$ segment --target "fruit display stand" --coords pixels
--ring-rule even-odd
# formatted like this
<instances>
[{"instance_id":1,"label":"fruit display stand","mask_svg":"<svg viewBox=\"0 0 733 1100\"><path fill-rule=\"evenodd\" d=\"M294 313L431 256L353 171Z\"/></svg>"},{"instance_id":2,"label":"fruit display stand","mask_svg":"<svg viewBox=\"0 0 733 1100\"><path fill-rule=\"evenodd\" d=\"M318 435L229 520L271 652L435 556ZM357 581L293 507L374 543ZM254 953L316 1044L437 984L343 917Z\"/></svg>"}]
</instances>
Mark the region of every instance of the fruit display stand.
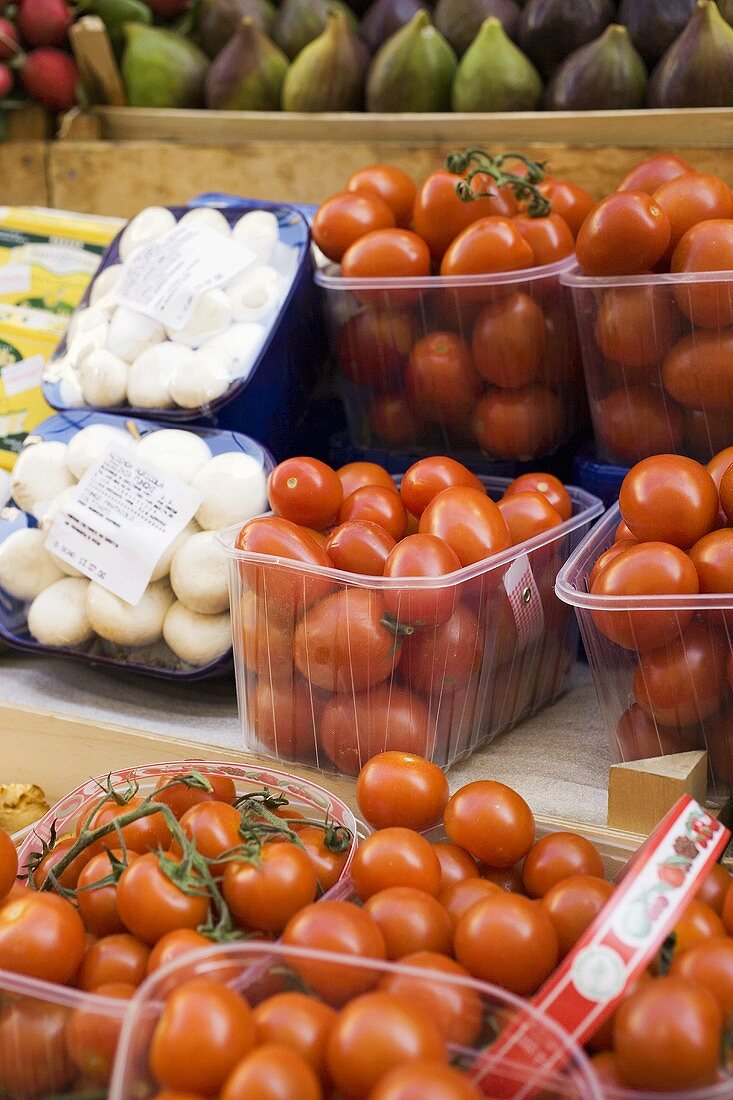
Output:
<instances>
[{"instance_id":1,"label":"fruit display stand","mask_svg":"<svg viewBox=\"0 0 733 1100\"><path fill-rule=\"evenodd\" d=\"M47 167L49 140L52 135L52 115L41 107L28 106L23 108L3 112L4 140L0 141L0 171L3 181L2 201L6 204L48 205Z\"/></svg>"}]
</instances>

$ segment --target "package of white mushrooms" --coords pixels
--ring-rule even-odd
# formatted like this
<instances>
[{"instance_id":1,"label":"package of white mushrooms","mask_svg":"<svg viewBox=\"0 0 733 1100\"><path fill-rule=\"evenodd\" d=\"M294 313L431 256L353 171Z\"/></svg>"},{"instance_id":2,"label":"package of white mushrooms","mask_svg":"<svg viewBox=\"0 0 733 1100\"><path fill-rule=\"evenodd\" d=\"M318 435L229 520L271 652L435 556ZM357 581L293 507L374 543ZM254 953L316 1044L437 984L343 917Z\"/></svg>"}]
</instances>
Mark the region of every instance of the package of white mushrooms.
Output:
<instances>
[{"instance_id":1,"label":"package of white mushrooms","mask_svg":"<svg viewBox=\"0 0 733 1100\"><path fill-rule=\"evenodd\" d=\"M199 679L229 670L231 658L231 630L226 557L215 536L218 530L250 519L267 508L266 481L274 462L268 451L246 436L219 430L174 428L158 422L130 419L81 410L57 415L42 423L21 451L11 475L10 499L0 511L0 638L16 648L64 655L173 679ZM180 530L165 537L164 549L142 578L140 598L133 603L112 591L106 574L90 577L87 558L74 557L75 565L49 548L58 515L79 517L72 505L103 470L111 455L130 456L137 475L143 474L144 505L152 498L162 528L171 512L171 500L183 494L190 511L179 515ZM132 569L138 529L144 539L149 529L132 528L126 533L133 550L110 563L123 573ZM126 486L113 478L113 494ZM156 475L153 496L150 491L150 472Z\"/></svg>"},{"instance_id":2,"label":"package of white mushrooms","mask_svg":"<svg viewBox=\"0 0 733 1100\"><path fill-rule=\"evenodd\" d=\"M70 322L67 334L46 369L43 394L50 405L59 410L88 407L168 420L190 420L208 416L236 398L259 373L267 373L267 354L275 334L287 323L297 295L310 279L309 230L304 217L292 207L244 200L237 206L148 207L132 218L106 251L97 274Z\"/></svg>"}]
</instances>

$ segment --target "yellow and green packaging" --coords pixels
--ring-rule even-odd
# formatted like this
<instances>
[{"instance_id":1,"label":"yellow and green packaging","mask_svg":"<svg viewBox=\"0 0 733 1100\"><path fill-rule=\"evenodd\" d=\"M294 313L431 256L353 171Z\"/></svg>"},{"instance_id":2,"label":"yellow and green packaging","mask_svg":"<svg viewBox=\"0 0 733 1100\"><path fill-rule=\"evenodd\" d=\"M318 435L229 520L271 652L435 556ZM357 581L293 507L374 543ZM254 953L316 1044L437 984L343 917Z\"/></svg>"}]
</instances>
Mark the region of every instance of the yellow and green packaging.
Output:
<instances>
[{"instance_id":1,"label":"yellow and green packaging","mask_svg":"<svg viewBox=\"0 0 733 1100\"><path fill-rule=\"evenodd\" d=\"M45 366L63 335L67 324L67 317L45 311L0 304L0 468L11 469L27 435L41 422L55 413L42 396L41 379Z\"/></svg>"}]
</instances>

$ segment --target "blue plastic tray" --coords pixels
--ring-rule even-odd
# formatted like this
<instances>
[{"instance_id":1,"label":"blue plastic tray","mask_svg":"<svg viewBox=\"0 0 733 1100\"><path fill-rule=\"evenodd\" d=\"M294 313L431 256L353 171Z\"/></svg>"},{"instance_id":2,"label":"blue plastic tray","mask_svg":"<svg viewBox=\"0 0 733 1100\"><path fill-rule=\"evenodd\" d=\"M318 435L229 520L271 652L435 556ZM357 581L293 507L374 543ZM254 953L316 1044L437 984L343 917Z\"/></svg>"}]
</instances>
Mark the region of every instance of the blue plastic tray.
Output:
<instances>
[{"instance_id":1,"label":"blue plastic tray","mask_svg":"<svg viewBox=\"0 0 733 1100\"><path fill-rule=\"evenodd\" d=\"M216 206L231 224L251 210L266 210L275 214L279 220L281 241L298 250L297 269L289 291L262 347L255 365L247 378L233 382L226 393L205 407L197 409L143 409L127 406L94 410L166 422L185 422L243 432L260 440L280 459L291 453L295 424L315 383L321 349L325 347L323 328L319 322L318 303L313 284L309 226L306 219L298 209L290 205L230 197L221 202L210 201L207 195L187 205L168 208L178 219L194 206ZM44 395L50 406L64 412L67 408L61 396L59 382L43 382ZM100 271L119 261L119 233L105 252L100 265ZM64 338L53 356L54 361L65 354L66 343ZM94 280L80 303L79 309L87 306Z\"/></svg>"},{"instance_id":2,"label":"blue plastic tray","mask_svg":"<svg viewBox=\"0 0 733 1100\"><path fill-rule=\"evenodd\" d=\"M600 498L608 508L618 500L621 485L628 471L629 467L610 465L599 462L592 444L586 444L577 454L573 464L572 475L573 482L592 494Z\"/></svg>"},{"instance_id":3,"label":"blue plastic tray","mask_svg":"<svg viewBox=\"0 0 733 1100\"><path fill-rule=\"evenodd\" d=\"M101 642L95 639L87 650L49 646L36 642L28 632L26 620L29 603L13 599L0 587L0 638L13 648L34 653L70 658L75 660L181 682L194 681L228 673L232 670L231 650L206 666L191 668L173 669L119 660L100 651ZM117 416L83 409L66 412L49 418L34 429L33 438L48 441L68 442L82 428L95 424L104 424L124 429L128 424L142 436L171 425L163 422ZM260 459L267 471L275 465L269 451L253 440L243 435L217 429L196 428L186 425L185 429L205 439L213 455L236 451L240 451ZM14 530L38 526L35 519L15 506L12 502L0 512L0 545Z\"/></svg>"}]
</instances>

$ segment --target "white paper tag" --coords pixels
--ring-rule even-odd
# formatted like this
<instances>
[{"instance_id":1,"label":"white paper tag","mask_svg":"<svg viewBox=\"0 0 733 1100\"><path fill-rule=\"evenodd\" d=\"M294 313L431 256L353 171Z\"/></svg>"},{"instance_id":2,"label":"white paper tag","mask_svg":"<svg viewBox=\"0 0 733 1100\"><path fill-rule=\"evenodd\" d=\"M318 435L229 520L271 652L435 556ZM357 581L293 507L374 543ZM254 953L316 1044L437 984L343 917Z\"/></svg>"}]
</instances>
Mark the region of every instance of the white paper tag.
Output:
<instances>
[{"instance_id":1,"label":"white paper tag","mask_svg":"<svg viewBox=\"0 0 733 1100\"><path fill-rule=\"evenodd\" d=\"M136 249L123 265L113 295L115 301L157 320L171 329L184 328L201 294L223 284L253 264L257 258L255 253L207 226L179 226L151 242Z\"/></svg>"},{"instance_id":2,"label":"white paper tag","mask_svg":"<svg viewBox=\"0 0 733 1100\"><path fill-rule=\"evenodd\" d=\"M0 377L3 383L6 396L10 397L35 388L40 385L45 365L44 357L39 354L6 366L2 370Z\"/></svg>"},{"instance_id":3,"label":"white paper tag","mask_svg":"<svg viewBox=\"0 0 733 1100\"><path fill-rule=\"evenodd\" d=\"M98 463L89 468L54 519L45 546L89 578L132 605L139 602L161 555L194 515L202 501L202 495L186 483L166 473L133 452L112 445Z\"/></svg>"},{"instance_id":4,"label":"white paper tag","mask_svg":"<svg viewBox=\"0 0 733 1100\"><path fill-rule=\"evenodd\" d=\"M0 268L0 294L21 293L28 293L31 289L31 281L32 273L30 264L8 263Z\"/></svg>"}]
</instances>

